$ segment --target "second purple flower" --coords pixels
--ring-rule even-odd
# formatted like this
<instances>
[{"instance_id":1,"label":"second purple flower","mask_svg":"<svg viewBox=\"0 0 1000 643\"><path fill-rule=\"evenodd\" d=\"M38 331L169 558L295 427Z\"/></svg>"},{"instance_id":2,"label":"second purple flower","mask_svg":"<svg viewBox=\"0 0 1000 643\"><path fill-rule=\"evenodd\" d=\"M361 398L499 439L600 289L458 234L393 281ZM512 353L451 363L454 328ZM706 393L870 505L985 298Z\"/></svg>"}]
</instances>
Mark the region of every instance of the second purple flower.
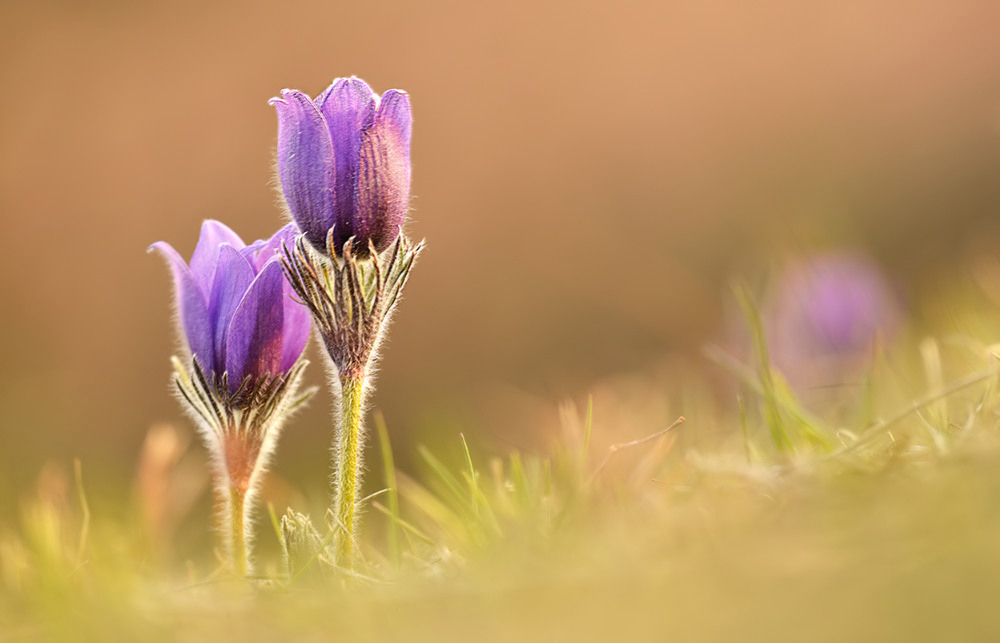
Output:
<instances>
[{"instance_id":1,"label":"second purple flower","mask_svg":"<svg viewBox=\"0 0 1000 643\"><path fill-rule=\"evenodd\" d=\"M257 491L284 421L301 401L294 398L305 363L302 357L310 331L309 309L294 300L277 251L299 235L295 224L289 224L268 239L245 245L238 235L222 223L209 220L203 224L199 241L189 263L164 241L151 245L167 259L174 277L179 321L191 361L174 358L176 388L200 430L215 467L215 481L226 549L236 575L245 576L251 568L252 512Z\"/></svg>"},{"instance_id":2,"label":"second purple flower","mask_svg":"<svg viewBox=\"0 0 1000 643\"><path fill-rule=\"evenodd\" d=\"M322 252L341 255L345 243L353 237L353 255L364 258L369 254L369 241L380 254L396 239L407 212L410 192L410 160L411 114L408 94L399 90L388 90L379 98L364 81L353 77L337 79L314 100L301 91L286 89L269 102L277 109L279 124L277 158L282 190L292 216L312 245Z\"/></svg>"},{"instance_id":3,"label":"second purple flower","mask_svg":"<svg viewBox=\"0 0 1000 643\"><path fill-rule=\"evenodd\" d=\"M208 220L202 227L200 239L189 264L166 242L157 242L150 247L161 252L168 260L174 275L181 324L192 355L206 375L216 384L226 375L228 394L234 395L247 393L275 376L287 374L302 354L308 339L310 325L308 309L292 299L291 287L283 276L277 252L283 243L291 243L298 232L293 224L286 225L272 237L246 246L236 233L219 221Z\"/></svg>"}]
</instances>

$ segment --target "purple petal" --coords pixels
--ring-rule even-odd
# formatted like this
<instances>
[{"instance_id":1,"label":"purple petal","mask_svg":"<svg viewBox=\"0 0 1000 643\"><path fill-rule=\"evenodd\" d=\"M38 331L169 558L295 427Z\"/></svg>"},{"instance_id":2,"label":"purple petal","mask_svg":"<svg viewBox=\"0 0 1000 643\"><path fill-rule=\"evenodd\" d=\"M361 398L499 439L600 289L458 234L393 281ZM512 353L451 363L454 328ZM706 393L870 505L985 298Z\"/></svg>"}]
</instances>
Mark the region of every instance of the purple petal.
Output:
<instances>
[{"instance_id":1,"label":"purple petal","mask_svg":"<svg viewBox=\"0 0 1000 643\"><path fill-rule=\"evenodd\" d=\"M392 89L385 92L382 97L377 111L376 122L380 127L384 127L393 132L396 139L396 143L400 148L400 153L409 159L412 130L412 114L408 94L401 90Z\"/></svg>"},{"instance_id":2,"label":"purple petal","mask_svg":"<svg viewBox=\"0 0 1000 643\"><path fill-rule=\"evenodd\" d=\"M214 220L207 220L203 222L198 243L194 251L190 264L192 275L207 297L211 291L216 268L216 263L219 257L219 245L227 243L238 249L243 248L244 244L241 238L225 224Z\"/></svg>"},{"instance_id":3,"label":"purple petal","mask_svg":"<svg viewBox=\"0 0 1000 643\"><path fill-rule=\"evenodd\" d=\"M230 244L222 244L218 252L217 267L211 293L208 300L209 315L213 323L214 368L216 373L222 373L226 368L227 334L232 317L248 290L255 277L255 272L251 264Z\"/></svg>"},{"instance_id":4,"label":"purple petal","mask_svg":"<svg viewBox=\"0 0 1000 643\"><path fill-rule=\"evenodd\" d=\"M311 315L307 307L301 303L287 279L284 280L282 299L283 303L283 339L281 363L281 372L287 372L301 356L308 341L311 328Z\"/></svg>"},{"instance_id":5,"label":"purple petal","mask_svg":"<svg viewBox=\"0 0 1000 643\"><path fill-rule=\"evenodd\" d=\"M337 213L335 235L335 244L338 249L353 235L366 239L368 235L368 222L358 220L355 216L355 189L362 135L374 124L377 97L365 82L356 78L342 78L334 82L316 101L330 131L336 160L336 178L335 193Z\"/></svg>"},{"instance_id":6,"label":"purple petal","mask_svg":"<svg viewBox=\"0 0 1000 643\"><path fill-rule=\"evenodd\" d=\"M313 244L320 248L325 248L326 234L335 221L334 202L335 174L336 165L330 134L323 117L308 96L296 90L282 90L282 98L272 98L270 102L276 109L279 122L278 145L278 167L283 193L292 216Z\"/></svg>"},{"instance_id":7,"label":"purple petal","mask_svg":"<svg viewBox=\"0 0 1000 643\"><path fill-rule=\"evenodd\" d=\"M283 301L284 276L279 262L271 261L254 280L233 315L228 330L226 360L230 392L234 394L248 375L253 382L279 374L282 357Z\"/></svg>"},{"instance_id":8,"label":"purple petal","mask_svg":"<svg viewBox=\"0 0 1000 643\"><path fill-rule=\"evenodd\" d=\"M255 273L259 272L259 268L256 264L256 259L269 241L258 239L240 250L239 253L254 267Z\"/></svg>"},{"instance_id":9,"label":"purple petal","mask_svg":"<svg viewBox=\"0 0 1000 643\"><path fill-rule=\"evenodd\" d=\"M284 242L289 248L293 246L295 239L300 233L297 226L292 222L277 231L269 240L258 240L243 250L241 254L253 265L255 273L259 273L266 264L279 253Z\"/></svg>"},{"instance_id":10,"label":"purple petal","mask_svg":"<svg viewBox=\"0 0 1000 643\"><path fill-rule=\"evenodd\" d=\"M213 364L212 326L206 299L201 289L195 281L187 264L174 248L165 242L158 242L150 246L150 250L157 250L166 259L173 274L177 306L181 324L191 353L206 372L211 372Z\"/></svg>"},{"instance_id":11,"label":"purple petal","mask_svg":"<svg viewBox=\"0 0 1000 643\"><path fill-rule=\"evenodd\" d=\"M411 176L410 160L411 116L409 101L407 94L398 90L391 90L384 93L373 127L363 135L358 176L358 217L370 222L370 237L379 253L390 245L398 235L408 210Z\"/></svg>"}]
</instances>

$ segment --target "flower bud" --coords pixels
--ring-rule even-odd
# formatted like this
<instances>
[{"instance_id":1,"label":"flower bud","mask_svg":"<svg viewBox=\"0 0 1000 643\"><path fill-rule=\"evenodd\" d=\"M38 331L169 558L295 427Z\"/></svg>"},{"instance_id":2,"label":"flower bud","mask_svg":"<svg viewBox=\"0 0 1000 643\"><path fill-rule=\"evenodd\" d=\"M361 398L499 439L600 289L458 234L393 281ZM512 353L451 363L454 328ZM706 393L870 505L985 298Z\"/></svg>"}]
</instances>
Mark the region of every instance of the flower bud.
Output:
<instances>
[{"instance_id":1,"label":"flower bud","mask_svg":"<svg viewBox=\"0 0 1000 643\"><path fill-rule=\"evenodd\" d=\"M342 256L344 244L353 237L352 250L354 255L362 259L369 254L369 242L381 253L398 237L407 212L410 192L410 157L411 115L408 94L399 90L388 90L379 98L363 80L352 78L339 78L314 100L300 91L286 89L270 101L277 111L279 128L278 135L277 162L283 194L291 215L312 245L322 252Z\"/></svg>"}]
</instances>

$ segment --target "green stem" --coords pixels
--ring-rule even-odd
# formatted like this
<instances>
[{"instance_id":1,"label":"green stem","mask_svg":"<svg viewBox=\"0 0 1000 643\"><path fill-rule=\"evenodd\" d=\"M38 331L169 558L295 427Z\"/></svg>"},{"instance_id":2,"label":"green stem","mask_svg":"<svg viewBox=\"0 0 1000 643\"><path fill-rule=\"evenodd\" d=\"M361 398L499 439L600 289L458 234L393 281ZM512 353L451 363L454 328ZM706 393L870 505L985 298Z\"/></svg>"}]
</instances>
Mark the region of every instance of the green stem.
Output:
<instances>
[{"instance_id":1,"label":"green stem","mask_svg":"<svg viewBox=\"0 0 1000 643\"><path fill-rule=\"evenodd\" d=\"M336 561L338 565L350 569L353 565L353 550L355 526L355 509L358 486L358 474L360 454L360 433L361 413L364 384L364 374L355 374L341 376L341 426L337 437L336 454L336 486L334 500L334 515L337 522L334 526L336 533Z\"/></svg>"},{"instance_id":2,"label":"green stem","mask_svg":"<svg viewBox=\"0 0 1000 643\"><path fill-rule=\"evenodd\" d=\"M234 572L241 577L246 577L248 568L245 532L245 491L234 486L230 486L229 507L229 548Z\"/></svg>"}]
</instances>

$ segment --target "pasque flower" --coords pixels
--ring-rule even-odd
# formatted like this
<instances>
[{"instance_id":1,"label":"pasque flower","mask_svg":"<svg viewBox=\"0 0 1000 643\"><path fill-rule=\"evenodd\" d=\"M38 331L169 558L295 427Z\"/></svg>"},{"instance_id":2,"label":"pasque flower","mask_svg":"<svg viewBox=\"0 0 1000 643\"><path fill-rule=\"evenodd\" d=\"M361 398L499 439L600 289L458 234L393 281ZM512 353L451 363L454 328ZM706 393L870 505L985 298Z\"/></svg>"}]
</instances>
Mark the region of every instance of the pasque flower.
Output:
<instances>
[{"instance_id":1,"label":"pasque flower","mask_svg":"<svg viewBox=\"0 0 1000 643\"><path fill-rule=\"evenodd\" d=\"M309 310L292 298L292 289L285 277L278 249L294 241L300 231L291 223L270 238L247 245L231 229L216 221L206 221L189 264L168 244L160 241L150 246L165 256L173 273L180 324L191 357L189 365L175 358L176 385L200 431L213 460L226 550L238 575L247 573L252 532L248 511L269 457L273 453L282 423L289 413L304 363L301 359L311 327Z\"/></svg>"},{"instance_id":2,"label":"pasque flower","mask_svg":"<svg viewBox=\"0 0 1000 643\"><path fill-rule=\"evenodd\" d=\"M225 379L229 395L240 395L277 376L288 373L304 351L310 328L310 316L307 309L292 299L292 288L284 278L277 250L285 243L292 243L298 232L293 223L288 225L269 239L246 245L235 232L220 222L211 220L203 223L200 238L189 265L167 242L155 242L151 247L168 258L174 277L179 316L188 347L204 373L214 381Z\"/></svg>"},{"instance_id":3,"label":"pasque flower","mask_svg":"<svg viewBox=\"0 0 1000 643\"><path fill-rule=\"evenodd\" d=\"M345 243L353 237L353 254L365 258L369 253L369 241L378 253L387 248L398 236L407 211L410 192L410 160L411 114L407 93L390 89L379 98L364 81L353 77L337 79L314 100L300 91L287 89L270 101L277 111L279 125L277 161L283 193L292 216L313 246L323 252L340 255Z\"/></svg>"},{"instance_id":4,"label":"pasque flower","mask_svg":"<svg viewBox=\"0 0 1000 643\"><path fill-rule=\"evenodd\" d=\"M352 566L358 491L360 487L364 398L371 388L370 372L389 319L422 244L412 245L400 231L409 205L411 116L408 94L391 89L379 97L359 78L340 78L314 100L300 91L287 89L271 101L279 117L277 161L283 193L289 210L304 234L282 250L285 273L300 300L310 309L318 333L339 376L340 410L334 448L334 505L332 510L336 564Z\"/></svg>"},{"instance_id":5,"label":"pasque flower","mask_svg":"<svg viewBox=\"0 0 1000 643\"><path fill-rule=\"evenodd\" d=\"M791 263L783 270L770 297L765 301L764 312L769 331L768 340L774 363L797 389L817 393L836 391L834 384L855 380L867 365L877 344L892 338L899 328L901 316L900 302L886 275L871 258L854 251L836 251L819 254Z\"/></svg>"}]
</instances>

